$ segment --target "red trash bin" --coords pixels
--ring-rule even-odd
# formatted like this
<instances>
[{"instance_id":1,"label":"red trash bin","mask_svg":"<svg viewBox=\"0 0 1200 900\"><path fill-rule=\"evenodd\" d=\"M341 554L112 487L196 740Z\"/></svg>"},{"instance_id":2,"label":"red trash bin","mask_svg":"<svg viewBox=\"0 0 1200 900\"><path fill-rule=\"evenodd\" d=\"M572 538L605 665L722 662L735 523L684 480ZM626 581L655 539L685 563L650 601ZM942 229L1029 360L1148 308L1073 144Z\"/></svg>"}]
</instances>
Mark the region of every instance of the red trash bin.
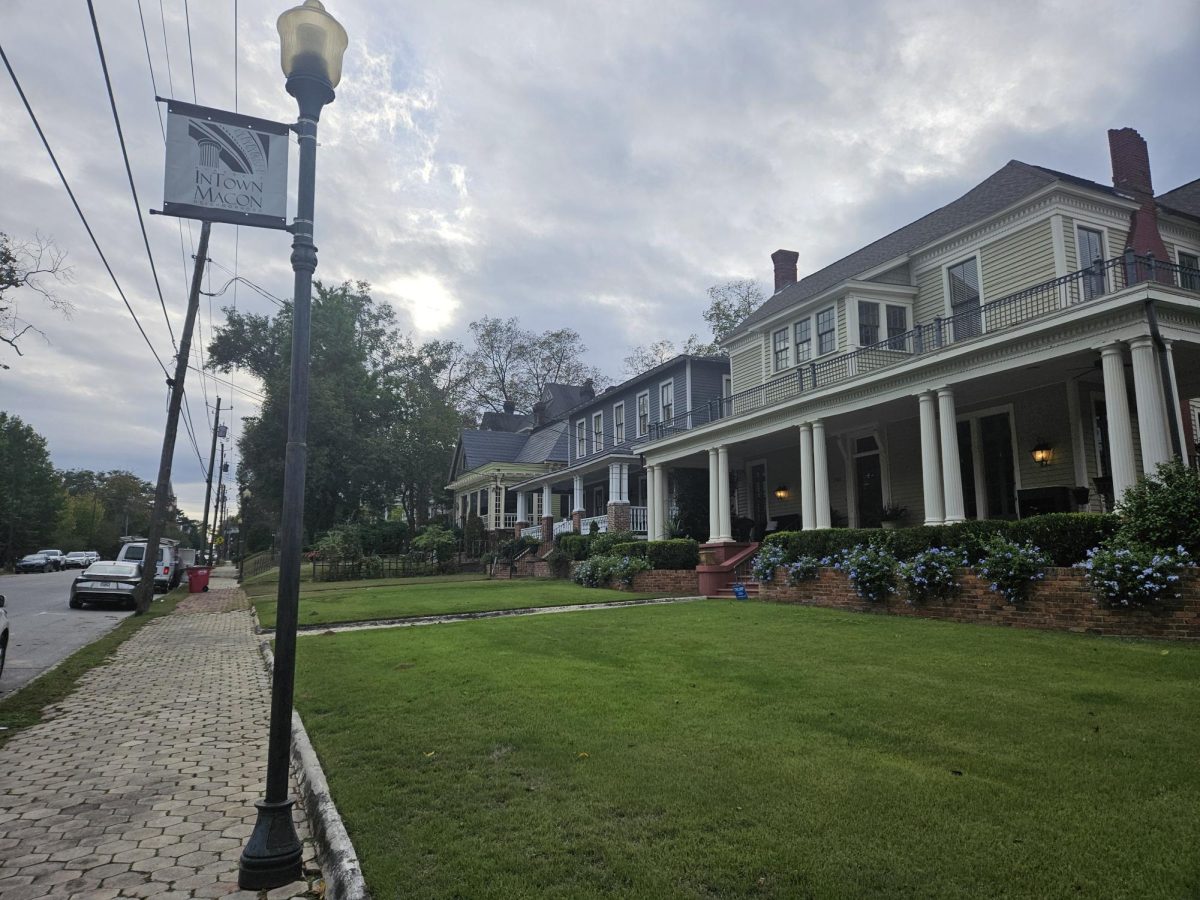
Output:
<instances>
[{"instance_id":1,"label":"red trash bin","mask_svg":"<svg viewBox=\"0 0 1200 900\"><path fill-rule=\"evenodd\" d=\"M187 573L189 585L189 593L195 593L206 592L208 589L208 584L211 568L206 566L192 566L187 569Z\"/></svg>"}]
</instances>

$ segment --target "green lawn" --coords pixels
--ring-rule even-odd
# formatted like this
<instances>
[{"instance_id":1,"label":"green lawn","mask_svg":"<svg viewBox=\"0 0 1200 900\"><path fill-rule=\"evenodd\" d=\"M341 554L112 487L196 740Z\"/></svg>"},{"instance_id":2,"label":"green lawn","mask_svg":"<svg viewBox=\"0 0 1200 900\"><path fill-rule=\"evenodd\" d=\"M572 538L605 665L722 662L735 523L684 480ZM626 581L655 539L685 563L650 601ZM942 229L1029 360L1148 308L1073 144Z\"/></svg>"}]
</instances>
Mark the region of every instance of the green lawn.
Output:
<instances>
[{"instance_id":1,"label":"green lawn","mask_svg":"<svg viewBox=\"0 0 1200 900\"><path fill-rule=\"evenodd\" d=\"M302 588L298 623L306 625L352 622L400 617L607 602L666 596L662 594L643 594L604 589L590 589L560 579L480 580L477 574L466 580L463 576L446 576L424 579L406 579L396 583L360 582L338 583L337 587ZM274 627L277 602L273 599L260 598L253 601L261 623L265 627Z\"/></svg>"},{"instance_id":2,"label":"green lawn","mask_svg":"<svg viewBox=\"0 0 1200 900\"><path fill-rule=\"evenodd\" d=\"M1012 897L1171 898L1200 896L1200 766L1200 648L847 613L794 606L708 601L686 604L460 623L442 627L342 634L300 641L297 698L375 897Z\"/></svg>"},{"instance_id":3,"label":"green lawn","mask_svg":"<svg viewBox=\"0 0 1200 900\"><path fill-rule=\"evenodd\" d=\"M301 570L301 595L334 591L343 591L360 587L372 588L425 583L442 583L483 581L488 579L487 575L479 573L464 573L448 575L407 577L338 581L327 581L315 582L311 581L311 567L303 566ZM274 569L244 581L242 587L246 594L253 599L262 597L273 598L278 594L278 570Z\"/></svg>"}]
</instances>

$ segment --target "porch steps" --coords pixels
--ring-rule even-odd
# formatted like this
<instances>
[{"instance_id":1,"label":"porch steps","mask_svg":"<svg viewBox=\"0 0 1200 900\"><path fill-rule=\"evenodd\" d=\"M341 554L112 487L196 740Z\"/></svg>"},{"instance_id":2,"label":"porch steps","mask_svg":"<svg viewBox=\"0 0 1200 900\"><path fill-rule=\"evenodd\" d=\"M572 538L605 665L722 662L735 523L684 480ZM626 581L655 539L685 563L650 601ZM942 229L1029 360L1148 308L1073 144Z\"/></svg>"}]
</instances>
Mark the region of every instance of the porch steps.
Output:
<instances>
[{"instance_id":1,"label":"porch steps","mask_svg":"<svg viewBox=\"0 0 1200 900\"><path fill-rule=\"evenodd\" d=\"M748 597L756 597L759 595L760 585L756 580L748 579L741 582L745 587L746 591ZM728 585L719 589L714 596L721 599L734 599L735 595L732 582Z\"/></svg>"}]
</instances>

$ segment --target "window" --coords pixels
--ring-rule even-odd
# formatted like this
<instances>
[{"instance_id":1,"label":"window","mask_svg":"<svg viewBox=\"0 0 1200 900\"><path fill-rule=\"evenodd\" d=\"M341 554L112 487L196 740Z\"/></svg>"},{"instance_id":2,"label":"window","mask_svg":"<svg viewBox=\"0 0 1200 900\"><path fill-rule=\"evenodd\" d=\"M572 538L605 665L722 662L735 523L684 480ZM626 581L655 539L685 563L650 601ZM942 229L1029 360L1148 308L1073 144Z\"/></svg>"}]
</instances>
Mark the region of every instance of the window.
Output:
<instances>
[{"instance_id":1,"label":"window","mask_svg":"<svg viewBox=\"0 0 1200 900\"><path fill-rule=\"evenodd\" d=\"M862 347L879 343L879 304L874 302L858 301L859 343Z\"/></svg>"},{"instance_id":2,"label":"window","mask_svg":"<svg viewBox=\"0 0 1200 900\"><path fill-rule=\"evenodd\" d=\"M637 413L637 436L640 437L644 436L648 433L650 417L649 406L649 392L643 392L638 394L636 399Z\"/></svg>"},{"instance_id":3,"label":"window","mask_svg":"<svg viewBox=\"0 0 1200 900\"><path fill-rule=\"evenodd\" d=\"M604 447L603 420L603 416L602 412L598 412L592 415L592 437L593 441L592 452L594 453L602 451Z\"/></svg>"},{"instance_id":4,"label":"window","mask_svg":"<svg viewBox=\"0 0 1200 900\"><path fill-rule=\"evenodd\" d=\"M732 396L732 375L722 375L722 398Z\"/></svg>"},{"instance_id":5,"label":"window","mask_svg":"<svg viewBox=\"0 0 1200 900\"><path fill-rule=\"evenodd\" d=\"M585 420L580 419L575 423L575 439L576 447L575 454L576 458L580 458L586 455L586 427Z\"/></svg>"},{"instance_id":6,"label":"window","mask_svg":"<svg viewBox=\"0 0 1200 900\"><path fill-rule=\"evenodd\" d=\"M1180 274L1180 286L1190 291L1200 291L1200 256L1180 251L1177 255L1179 265L1181 269Z\"/></svg>"},{"instance_id":7,"label":"window","mask_svg":"<svg viewBox=\"0 0 1200 900\"><path fill-rule=\"evenodd\" d=\"M796 355L797 364L807 362L811 357L811 320L807 318L796 323L794 327Z\"/></svg>"},{"instance_id":8,"label":"window","mask_svg":"<svg viewBox=\"0 0 1200 900\"><path fill-rule=\"evenodd\" d=\"M908 322L907 307L900 305L886 305L886 314L887 336L890 339L900 337L908 331Z\"/></svg>"},{"instance_id":9,"label":"window","mask_svg":"<svg viewBox=\"0 0 1200 900\"><path fill-rule=\"evenodd\" d=\"M951 267L947 270L951 307L951 315L955 317L953 338L958 340L980 334L982 329L979 310L981 299L979 284L977 259L973 257Z\"/></svg>"},{"instance_id":10,"label":"window","mask_svg":"<svg viewBox=\"0 0 1200 900\"><path fill-rule=\"evenodd\" d=\"M662 422L668 423L673 419L674 400L674 389L673 380L660 384L660 418Z\"/></svg>"},{"instance_id":11,"label":"window","mask_svg":"<svg viewBox=\"0 0 1200 900\"><path fill-rule=\"evenodd\" d=\"M624 403L614 404L613 410L614 432L614 443L621 446L625 441Z\"/></svg>"},{"instance_id":12,"label":"window","mask_svg":"<svg viewBox=\"0 0 1200 900\"><path fill-rule=\"evenodd\" d=\"M836 349L836 311L834 307L830 307L817 313L816 318L816 324L818 348L818 355L823 355L832 352Z\"/></svg>"},{"instance_id":13,"label":"window","mask_svg":"<svg viewBox=\"0 0 1200 900\"><path fill-rule=\"evenodd\" d=\"M1081 269L1091 267L1100 260L1102 264L1085 275L1082 282L1083 298L1089 300L1104 293L1105 289L1104 283L1105 275L1102 263L1103 257L1103 234L1098 230L1081 227L1077 228L1077 242L1078 262Z\"/></svg>"},{"instance_id":14,"label":"window","mask_svg":"<svg viewBox=\"0 0 1200 900\"><path fill-rule=\"evenodd\" d=\"M774 370L777 372L781 371L789 366L789 333L787 327L774 332L772 341L773 343L773 352Z\"/></svg>"}]
</instances>

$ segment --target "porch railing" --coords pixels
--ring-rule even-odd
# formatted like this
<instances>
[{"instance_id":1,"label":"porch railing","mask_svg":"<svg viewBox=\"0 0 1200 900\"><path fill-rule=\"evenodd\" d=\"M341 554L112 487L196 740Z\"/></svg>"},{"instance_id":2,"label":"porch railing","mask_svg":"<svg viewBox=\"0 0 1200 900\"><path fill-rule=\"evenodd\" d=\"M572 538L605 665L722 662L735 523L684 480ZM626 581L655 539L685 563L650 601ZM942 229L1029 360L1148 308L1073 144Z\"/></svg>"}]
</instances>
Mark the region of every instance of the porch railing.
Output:
<instances>
[{"instance_id":1,"label":"porch railing","mask_svg":"<svg viewBox=\"0 0 1200 900\"><path fill-rule=\"evenodd\" d=\"M581 524L581 533L585 535L591 534L593 522L597 527L597 531L602 533L608 530L608 515L602 515L600 516L595 516L582 519Z\"/></svg>"},{"instance_id":2,"label":"porch railing","mask_svg":"<svg viewBox=\"0 0 1200 900\"><path fill-rule=\"evenodd\" d=\"M536 537L540 538L542 533L541 525L534 525L521 529L521 537Z\"/></svg>"},{"instance_id":3,"label":"porch railing","mask_svg":"<svg viewBox=\"0 0 1200 900\"><path fill-rule=\"evenodd\" d=\"M648 532L648 508L644 506L630 506L630 530L635 533L644 534Z\"/></svg>"},{"instance_id":4,"label":"porch railing","mask_svg":"<svg viewBox=\"0 0 1200 900\"><path fill-rule=\"evenodd\" d=\"M573 532L573 521L569 518L554 522L553 531L554 536Z\"/></svg>"},{"instance_id":5,"label":"porch railing","mask_svg":"<svg viewBox=\"0 0 1200 900\"><path fill-rule=\"evenodd\" d=\"M803 364L770 381L729 397L716 399L666 421L652 424L646 441L656 441L717 420L766 408L815 390L849 380L987 334L998 333L1047 316L1062 309L1089 303L1113 292L1141 283L1156 282L1200 293L1200 270L1154 259L1152 255L1141 257L1129 252L1108 260L1097 259L1091 266L968 309L949 317L940 317L875 343L843 354Z\"/></svg>"}]
</instances>

